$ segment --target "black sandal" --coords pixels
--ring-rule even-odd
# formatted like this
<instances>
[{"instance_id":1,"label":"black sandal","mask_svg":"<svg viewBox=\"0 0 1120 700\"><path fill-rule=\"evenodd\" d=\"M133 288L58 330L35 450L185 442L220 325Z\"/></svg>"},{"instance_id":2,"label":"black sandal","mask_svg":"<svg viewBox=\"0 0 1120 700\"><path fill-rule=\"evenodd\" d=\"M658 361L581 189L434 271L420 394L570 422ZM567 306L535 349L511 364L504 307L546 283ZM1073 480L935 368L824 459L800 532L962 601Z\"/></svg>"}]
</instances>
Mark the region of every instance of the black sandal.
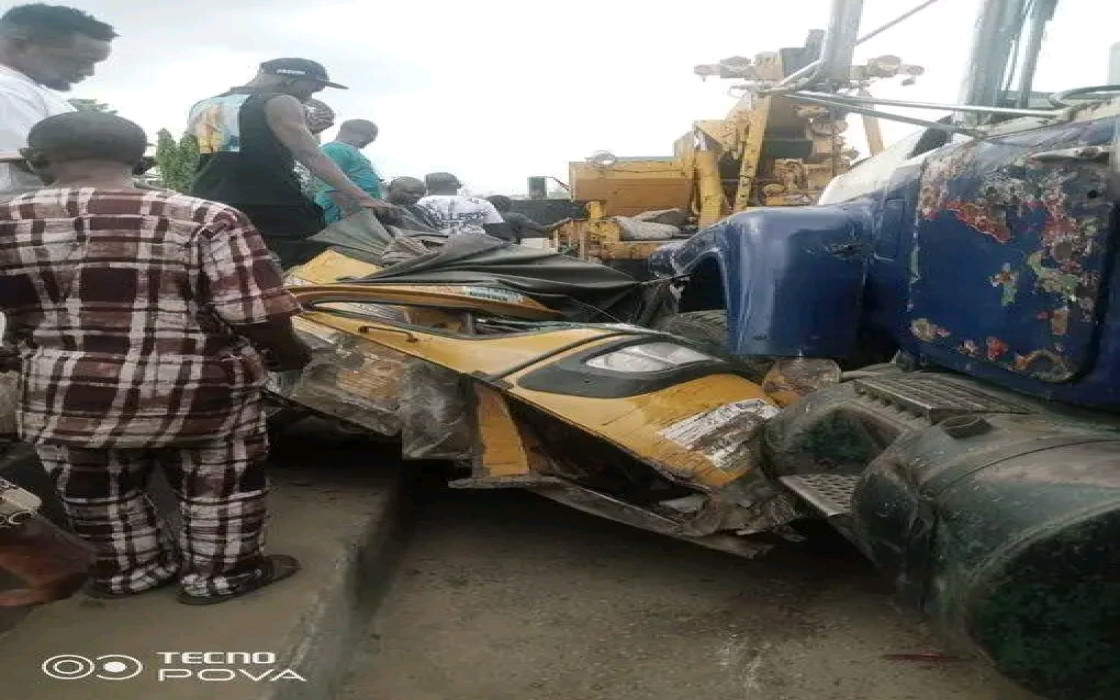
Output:
<instances>
[{"instance_id":1,"label":"black sandal","mask_svg":"<svg viewBox=\"0 0 1120 700\"><path fill-rule=\"evenodd\" d=\"M260 575L244 587L236 591L224 594L205 596L197 596L188 594L180 590L177 596L178 602L189 605L209 605L223 602L246 595L271 584L289 578L299 571L301 567L298 560L288 555L275 554L266 556L264 562L259 569Z\"/></svg>"}]
</instances>

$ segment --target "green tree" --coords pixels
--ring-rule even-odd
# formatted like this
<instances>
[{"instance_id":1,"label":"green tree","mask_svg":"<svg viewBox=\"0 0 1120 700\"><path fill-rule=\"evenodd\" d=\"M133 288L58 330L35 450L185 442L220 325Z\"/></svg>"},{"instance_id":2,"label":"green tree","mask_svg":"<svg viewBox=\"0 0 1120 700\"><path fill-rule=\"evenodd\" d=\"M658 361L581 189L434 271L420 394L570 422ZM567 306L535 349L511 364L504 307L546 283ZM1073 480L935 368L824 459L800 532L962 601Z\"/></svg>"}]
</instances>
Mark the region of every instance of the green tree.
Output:
<instances>
[{"instance_id":1,"label":"green tree","mask_svg":"<svg viewBox=\"0 0 1120 700\"><path fill-rule=\"evenodd\" d=\"M182 192L188 191L194 175L199 156L199 149L197 141L192 135L187 134L177 141L167 129L162 129L158 132L155 158L161 183L165 188Z\"/></svg>"},{"instance_id":2,"label":"green tree","mask_svg":"<svg viewBox=\"0 0 1120 700\"><path fill-rule=\"evenodd\" d=\"M104 113L113 115L118 114L116 110L111 109L109 105L95 99L85 98L73 98L68 101L77 111L86 111Z\"/></svg>"}]
</instances>

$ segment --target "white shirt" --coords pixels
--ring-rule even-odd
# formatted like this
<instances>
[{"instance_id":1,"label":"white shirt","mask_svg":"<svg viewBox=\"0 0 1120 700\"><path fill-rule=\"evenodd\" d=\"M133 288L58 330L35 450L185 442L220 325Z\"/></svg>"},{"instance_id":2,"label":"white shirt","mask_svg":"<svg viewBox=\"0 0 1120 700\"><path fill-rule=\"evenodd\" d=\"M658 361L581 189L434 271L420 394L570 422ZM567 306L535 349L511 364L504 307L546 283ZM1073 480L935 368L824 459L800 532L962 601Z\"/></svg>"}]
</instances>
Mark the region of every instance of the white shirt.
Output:
<instances>
[{"instance_id":1,"label":"white shirt","mask_svg":"<svg viewBox=\"0 0 1120 700\"><path fill-rule=\"evenodd\" d=\"M502 224L504 220L493 204L486 200L474 197L455 195L429 195L420 199L417 204L427 210L438 224L440 232L449 235L468 233L486 234L483 224Z\"/></svg>"},{"instance_id":2,"label":"white shirt","mask_svg":"<svg viewBox=\"0 0 1120 700\"><path fill-rule=\"evenodd\" d=\"M0 65L0 152L14 152L26 147L28 133L35 124L49 116L75 111L74 107L60 94L38 83L24 74L6 66ZM41 186L40 181L21 171L13 171L12 165L0 164L0 193L22 186Z\"/></svg>"}]
</instances>

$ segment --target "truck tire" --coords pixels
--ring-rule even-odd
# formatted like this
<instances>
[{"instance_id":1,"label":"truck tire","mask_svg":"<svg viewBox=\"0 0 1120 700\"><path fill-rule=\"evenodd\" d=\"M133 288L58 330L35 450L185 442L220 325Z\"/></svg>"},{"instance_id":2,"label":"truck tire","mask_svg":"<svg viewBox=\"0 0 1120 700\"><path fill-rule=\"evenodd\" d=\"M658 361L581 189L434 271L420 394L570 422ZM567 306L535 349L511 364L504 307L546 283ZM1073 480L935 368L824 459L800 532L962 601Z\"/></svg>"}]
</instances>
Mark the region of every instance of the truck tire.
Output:
<instances>
[{"instance_id":1,"label":"truck tire","mask_svg":"<svg viewBox=\"0 0 1120 700\"><path fill-rule=\"evenodd\" d=\"M655 329L688 339L699 349L718 356L725 356L728 351L728 325L727 312L723 310L707 310L673 314L658 321L655 325Z\"/></svg>"},{"instance_id":2,"label":"truck tire","mask_svg":"<svg viewBox=\"0 0 1120 700\"><path fill-rule=\"evenodd\" d=\"M728 320L726 310L706 310L673 314L655 322L655 329L687 339L698 349L704 352L727 360L752 381L761 382L773 363L772 359L765 357L733 357L729 355L728 336Z\"/></svg>"}]
</instances>

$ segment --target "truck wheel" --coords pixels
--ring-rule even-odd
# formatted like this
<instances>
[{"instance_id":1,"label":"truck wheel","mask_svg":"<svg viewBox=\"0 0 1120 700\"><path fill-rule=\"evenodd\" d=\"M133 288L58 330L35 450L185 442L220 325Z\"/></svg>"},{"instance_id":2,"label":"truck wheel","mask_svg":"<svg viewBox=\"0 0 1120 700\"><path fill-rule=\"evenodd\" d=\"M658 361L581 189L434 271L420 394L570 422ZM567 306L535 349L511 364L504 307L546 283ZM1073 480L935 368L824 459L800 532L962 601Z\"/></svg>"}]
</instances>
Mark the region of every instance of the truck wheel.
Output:
<instances>
[{"instance_id":1,"label":"truck wheel","mask_svg":"<svg viewBox=\"0 0 1120 700\"><path fill-rule=\"evenodd\" d=\"M680 313L668 316L655 323L655 329L687 339L698 349L712 355L726 359L753 381L760 382L774 362L769 357L735 357L728 355L728 325L727 312L723 310L705 310Z\"/></svg>"},{"instance_id":2,"label":"truck wheel","mask_svg":"<svg viewBox=\"0 0 1120 700\"><path fill-rule=\"evenodd\" d=\"M699 349L722 357L727 354L728 346L727 342L728 330L727 312L723 310L706 310L673 314L659 320L655 325L655 329L688 339Z\"/></svg>"}]
</instances>

